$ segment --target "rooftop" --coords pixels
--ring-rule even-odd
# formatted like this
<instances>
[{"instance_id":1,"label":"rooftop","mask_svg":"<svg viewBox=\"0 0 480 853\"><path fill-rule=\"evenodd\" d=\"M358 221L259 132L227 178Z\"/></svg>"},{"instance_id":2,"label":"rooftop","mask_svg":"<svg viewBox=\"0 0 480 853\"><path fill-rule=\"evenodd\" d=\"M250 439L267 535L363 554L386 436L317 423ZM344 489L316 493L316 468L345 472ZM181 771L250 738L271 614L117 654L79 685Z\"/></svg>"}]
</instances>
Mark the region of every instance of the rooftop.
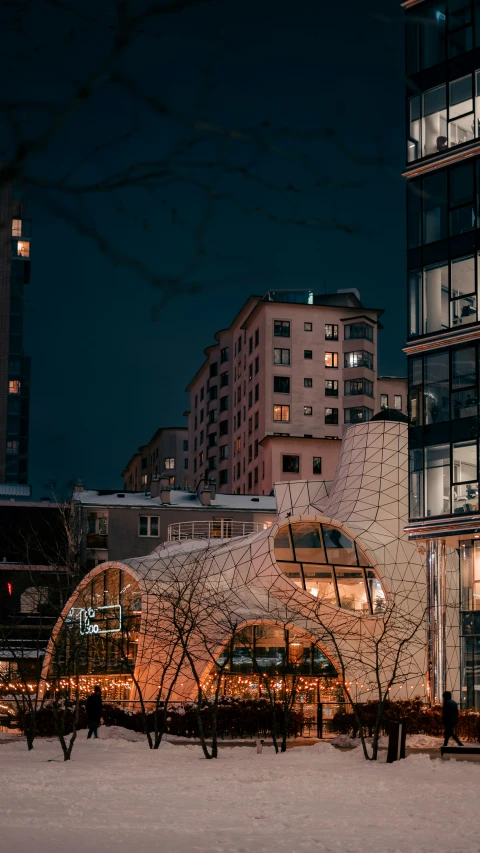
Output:
<instances>
[{"instance_id":1,"label":"rooftop","mask_svg":"<svg viewBox=\"0 0 480 853\"><path fill-rule=\"evenodd\" d=\"M133 493L121 491L93 490L84 490L74 493L74 499L83 505L88 506L117 507L154 507L166 509L196 509L209 511L215 509L233 511L276 512L276 502L274 496L261 496L217 494L209 506L203 506L197 493L178 490L170 490L170 504L162 504L160 497L153 497L148 493Z\"/></svg>"}]
</instances>

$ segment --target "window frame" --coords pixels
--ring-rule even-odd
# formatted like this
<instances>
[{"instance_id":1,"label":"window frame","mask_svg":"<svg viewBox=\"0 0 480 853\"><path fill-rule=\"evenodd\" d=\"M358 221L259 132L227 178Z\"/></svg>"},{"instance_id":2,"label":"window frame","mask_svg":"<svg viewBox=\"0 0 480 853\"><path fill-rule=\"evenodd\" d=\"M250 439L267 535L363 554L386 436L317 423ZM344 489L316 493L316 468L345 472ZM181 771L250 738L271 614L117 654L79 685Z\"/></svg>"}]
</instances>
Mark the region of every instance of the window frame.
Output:
<instances>
[{"instance_id":1,"label":"window frame","mask_svg":"<svg viewBox=\"0 0 480 853\"><path fill-rule=\"evenodd\" d=\"M138 516L138 533L137 535L141 538L160 538L160 515L142 515L144 514ZM147 533L140 533L142 519L147 519ZM152 519L157 521L157 532L152 534L151 530L152 524L151 525Z\"/></svg>"}]
</instances>

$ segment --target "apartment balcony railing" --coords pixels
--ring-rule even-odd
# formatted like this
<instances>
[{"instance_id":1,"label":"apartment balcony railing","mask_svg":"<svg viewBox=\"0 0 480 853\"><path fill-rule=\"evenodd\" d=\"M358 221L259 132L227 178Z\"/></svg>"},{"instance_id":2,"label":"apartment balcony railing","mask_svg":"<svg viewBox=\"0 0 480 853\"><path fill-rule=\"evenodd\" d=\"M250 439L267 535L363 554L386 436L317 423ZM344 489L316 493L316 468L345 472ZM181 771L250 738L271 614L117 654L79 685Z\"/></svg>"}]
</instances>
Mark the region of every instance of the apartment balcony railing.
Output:
<instances>
[{"instance_id":1,"label":"apartment balcony railing","mask_svg":"<svg viewBox=\"0 0 480 853\"><path fill-rule=\"evenodd\" d=\"M210 540L211 539L227 539L235 537L245 536L266 529L269 523L245 522L234 521L229 519L216 519L212 521L203 521L181 522L168 525L168 541L176 541L196 539Z\"/></svg>"}]
</instances>

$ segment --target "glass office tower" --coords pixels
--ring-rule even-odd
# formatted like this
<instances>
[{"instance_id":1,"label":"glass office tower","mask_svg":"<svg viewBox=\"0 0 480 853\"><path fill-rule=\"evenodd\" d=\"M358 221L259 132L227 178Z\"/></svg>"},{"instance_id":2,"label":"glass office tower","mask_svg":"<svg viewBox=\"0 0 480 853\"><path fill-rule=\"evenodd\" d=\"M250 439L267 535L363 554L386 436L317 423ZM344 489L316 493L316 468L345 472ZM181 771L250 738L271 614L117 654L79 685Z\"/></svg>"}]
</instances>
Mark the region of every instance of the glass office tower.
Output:
<instances>
[{"instance_id":1,"label":"glass office tower","mask_svg":"<svg viewBox=\"0 0 480 853\"><path fill-rule=\"evenodd\" d=\"M464 707L480 707L480 536L478 447L479 437L478 411L480 331L477 297L480 260L480 0L408 0L404 4L406 15L407 125L406 171L408 202L408 335L410 443L410 538L425 542L429 580L430 663L429 668L432 701L440 699L444 688L452 688L452 654L449 663L447 624L457 625L460 698ZM449 565L455 567L457 586L448 578Z\"/></svg>"}]
</instances>

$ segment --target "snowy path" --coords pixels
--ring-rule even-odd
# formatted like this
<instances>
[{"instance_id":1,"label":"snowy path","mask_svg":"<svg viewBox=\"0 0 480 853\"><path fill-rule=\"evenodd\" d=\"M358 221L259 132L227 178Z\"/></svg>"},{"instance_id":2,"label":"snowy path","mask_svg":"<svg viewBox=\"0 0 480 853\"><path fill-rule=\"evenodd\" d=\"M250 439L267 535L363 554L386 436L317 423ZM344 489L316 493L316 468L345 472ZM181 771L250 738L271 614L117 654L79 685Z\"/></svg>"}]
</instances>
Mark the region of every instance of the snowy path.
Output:
<instances>
[{"instance_id":1,"label":"snowy path","mask_svg":"<svg viewBox=\"0 0 480 853\"><path fill-rule=\"evenodd\" d=\"M102 728L102 740L87 742L81 731L70 763L63 763L59 746L53 741L37 741L34 751L28 755L24 744L16 742L0 745L0 829L3 850L13 853L97 853L257 853L372 853L477 853L480 849L480 836L476 809L480 779L480 764L432 761L426 755L415 755L393 765L365 762L358 750L345 754L325 744L291 750L277 757L270 748L261 755L247 748L223 749L217 761L205 761L199 748L166 744L157 752L150 752L142 742L129 742Z\"/></svg>"}]
</instances>

